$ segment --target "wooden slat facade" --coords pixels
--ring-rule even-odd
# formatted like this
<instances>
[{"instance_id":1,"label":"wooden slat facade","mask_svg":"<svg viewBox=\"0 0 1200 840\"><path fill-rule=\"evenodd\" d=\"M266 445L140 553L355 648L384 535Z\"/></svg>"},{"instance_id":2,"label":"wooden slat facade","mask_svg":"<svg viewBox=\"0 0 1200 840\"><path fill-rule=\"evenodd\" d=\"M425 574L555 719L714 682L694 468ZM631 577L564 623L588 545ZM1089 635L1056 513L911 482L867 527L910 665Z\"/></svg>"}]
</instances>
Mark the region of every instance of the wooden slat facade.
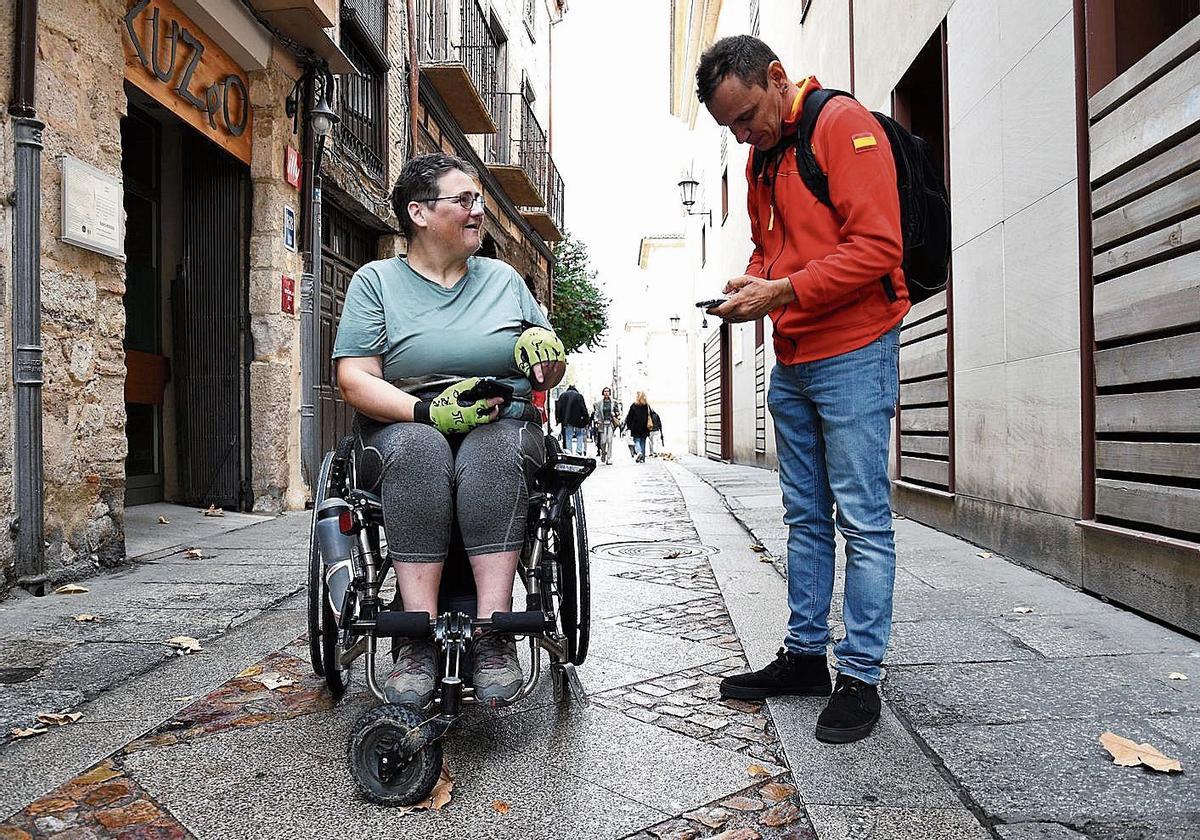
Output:
<instances>
[{"instance_id":1,"label":"wooden slat facade","mask_svg":"<svg viewBox=\"0 0 1200 840\"><path fill-rule=\"evenodd\" d=\"M1095 288L1092 301L1095 342L1096 521L1200 544L1200 325L1200 142L1200 18L1195 18L1089 100L1090 144Z\"/></svg>"},{"instance_id":2,"label":"wooden slat facade","mask_svg":"<svg viewBox=\"0 0 1200 840\"><path fill-rule=\"evenodd\" d=\"M704 343L704 450L707 457L718 460L723 457L722 451L721 358L720 331L715 331Z\"/></svg>"},{"instance_id":3,"label":"wooden slat facade","mask_svg":"<svg viewBox=\"0 0 1200 840\"><path fill-rule=\"evenodd\" d=\"M949 404L947 295L943 292L914 306L903 321L900 336L900 402L898 413L899 479L945 491L951 488L952 465L950 455L951 418Z\"/></svg>"}]
</instances>

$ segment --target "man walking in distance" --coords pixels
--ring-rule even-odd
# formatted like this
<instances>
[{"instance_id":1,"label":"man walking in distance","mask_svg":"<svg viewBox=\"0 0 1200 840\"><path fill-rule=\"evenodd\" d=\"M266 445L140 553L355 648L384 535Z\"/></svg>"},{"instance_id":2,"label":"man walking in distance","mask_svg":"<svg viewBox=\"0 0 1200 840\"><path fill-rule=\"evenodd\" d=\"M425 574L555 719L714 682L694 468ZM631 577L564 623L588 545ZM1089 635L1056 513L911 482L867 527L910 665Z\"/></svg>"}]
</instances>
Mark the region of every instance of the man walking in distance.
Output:
<instances>
[{"instance_id":1,"label":"man walking in distance","mask_svg":"<svg viewBox=\"0 0 1200 840\"><path fill-rule=\"evenodd\" d=\"M584 397L577 390L574 385L569 385L556 401L556 421L560 423L564 433L563 444L566 452L585 456L587 435L591 420Z\"/></svg>"},{"instance_id":2,"label":"man walking in distance","mask_svg":"<svg viewBox=\"0 0 1200 840\"><path fill-rule=\"evenodd\" d=\"M594 421L598 424L599 435L598 448L598 455L602 463L611 465L612 461L612 443L614 431L619 425L618 407L611 394L611 388L603 387L600 400L596 401L593 410Z\"/></svg>"},{"instance_id":3,"label":"man walking in distance","mask_svg":"<svg viewBox=\"0 0 1200 840\"><path fill-rule=\"evenodd\" d=\"M828 621L835 570L834 519L847 544L843 613L846 635L833 645L838 679L814 732L820 741L843 743L867 737L880 714L879 684L891 623L895 558L887 448L898 395L898 326L910 307L901 264L903 249L895 168L887 137L874 117L850 96L831 99L817 117L811 143L819 168L828 175L831 210L806 188L797 167L795 138L806 95L820 86L813 76L793 83L775 53L759 39L737 35L717 41L701 58L697 73L698 96L718 123L753 148L747 172L753 250L745 274L726 283L727 302L710 311L725 320L744 323L770 314L777 362L772 372L768 400L775 427L788 538L788 593L790 617L785 640L775 660L760 670L724 679L722 696L749 699L788 694L825 696L832 690L825 652L832 639Z\"/></svg>"}]
</instances>

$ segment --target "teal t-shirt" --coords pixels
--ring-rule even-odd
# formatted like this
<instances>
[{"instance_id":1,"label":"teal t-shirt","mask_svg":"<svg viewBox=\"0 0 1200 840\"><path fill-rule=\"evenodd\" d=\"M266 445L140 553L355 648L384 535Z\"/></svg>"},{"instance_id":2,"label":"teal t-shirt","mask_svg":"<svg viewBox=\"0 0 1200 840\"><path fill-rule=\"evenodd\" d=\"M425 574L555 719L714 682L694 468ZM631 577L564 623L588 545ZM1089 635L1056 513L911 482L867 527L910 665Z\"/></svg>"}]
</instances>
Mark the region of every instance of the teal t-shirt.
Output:
<instances>
[{"instance_id":1,"label":"teal t-shirt","mask_svg":"<svg viewBox=\"0 0 1200 840\"><path fill-rule=\"evenodd\" d=\"M424 395L440 391L444 384L471 376L492 376L512 386L516 398L527 401L531 392L530 383L517 368L514 357L515 341L528 326L551 326L521 276L507 262L481 257L469 257L466 275L449 290L417 273L400 257L371 262L361 267L350 280L331 358L382 356L384 378L407 392ZM520 408L512 404L507 414Z\"/></svg>"}]
</instances>

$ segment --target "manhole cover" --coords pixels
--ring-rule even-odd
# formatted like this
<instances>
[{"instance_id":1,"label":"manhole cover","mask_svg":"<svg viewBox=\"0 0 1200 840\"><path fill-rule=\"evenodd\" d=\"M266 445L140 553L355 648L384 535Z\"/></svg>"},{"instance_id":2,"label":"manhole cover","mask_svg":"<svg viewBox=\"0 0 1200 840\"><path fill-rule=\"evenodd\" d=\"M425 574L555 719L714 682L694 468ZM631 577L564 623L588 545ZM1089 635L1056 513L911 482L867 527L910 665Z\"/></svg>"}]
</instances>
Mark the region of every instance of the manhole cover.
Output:
<instances>
[{"instance_id":1,"label":"manhole cover","mask_svg":"<svg viewBox=\"0 0 1200 840\"><path fill-rule=\"evenodd\" d=\"M616 559L647 560L666 560L705 557L715 553L715 549L702 545L662 541L626 541L600 544L592 547L592 553Z\"/></svg>"}]
</instances>

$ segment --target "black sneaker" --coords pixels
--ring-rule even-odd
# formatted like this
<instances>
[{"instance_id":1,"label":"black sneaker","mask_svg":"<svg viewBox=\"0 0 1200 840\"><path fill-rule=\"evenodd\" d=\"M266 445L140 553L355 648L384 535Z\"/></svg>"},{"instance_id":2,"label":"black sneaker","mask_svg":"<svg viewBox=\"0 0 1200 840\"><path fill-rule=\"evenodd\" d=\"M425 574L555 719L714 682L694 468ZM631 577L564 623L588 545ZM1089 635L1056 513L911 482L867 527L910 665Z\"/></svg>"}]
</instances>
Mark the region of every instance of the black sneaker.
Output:
<instances>
[{"instance_id":1,"label":"black sneaker","mask_svg":"<svg viewBox=\"0 0 1200 840\"><path fill-rule=\"evenodd\" d=\"M871 731L880 715L881 705L877 687L845 674L839 674L830 701L820 715L815 730L815 739L827 743L850 743L866 737Z\"/></svg>"},{"instance_id":2,"label":"black sneaker","mask_svg":"<svg viewBox=\"0 0 1200 840\"><path fill-rule=\"evenodd\" d=\"M806 655L793 653L781 647L778 652L776 659L757 671L727 677L720 682L721 697L748 700L759 700L778 695L828 696L832 687L826 657L822 654Z\"/></svg>"}]
</instances>

